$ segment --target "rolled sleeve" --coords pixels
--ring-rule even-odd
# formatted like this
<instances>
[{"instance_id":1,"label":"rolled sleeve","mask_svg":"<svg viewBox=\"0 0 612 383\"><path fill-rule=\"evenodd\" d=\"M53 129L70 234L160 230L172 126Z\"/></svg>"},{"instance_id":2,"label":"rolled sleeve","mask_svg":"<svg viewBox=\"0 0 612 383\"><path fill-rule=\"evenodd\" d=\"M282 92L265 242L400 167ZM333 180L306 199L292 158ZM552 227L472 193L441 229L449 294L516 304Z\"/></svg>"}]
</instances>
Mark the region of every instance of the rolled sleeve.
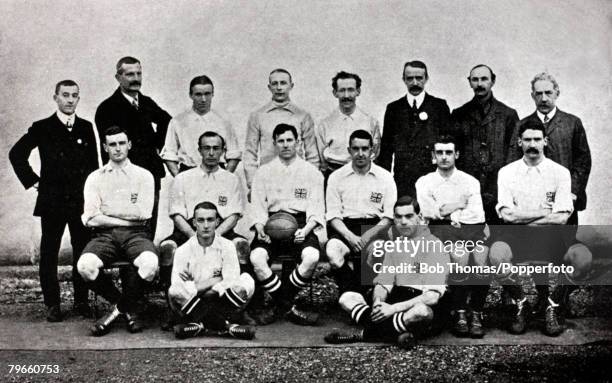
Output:
<instances>
[{"instance_id":1,"label":"rolled sleeve","mask_svg":"<svg viewBox=\"0 0 612 383\"><path fill-rule=\"evenodd\" d=\"M188 301L197 295L197 289L194 281L184 281L180 276L181 273L188 272L188 260L189 254L186 252L184 247L179 247L175 253L171 276L171 285L170 290L174 299L184 302Z\"/></svg>"},{"instance_id":2,"label":"rolled sleeve","mask_svg":"<svg viewBox=\"0 0 612 383\"><path fill-rule=\"evenodd\" d=\"M258 151L261 138L260 124L257 113L252 113L249 118L247 126L244 155L243 159L244 163L243 163L247 185L250 189L257 169Z\"/></svg>"},{"instance_id":3,"label":"rolled sleeve","mask_svg":"<svg viewBox=\"0 0 612 383\"><path fill-rule=\"evenodd\" d=\"M164 146L160 154L161 158L165 160L179 162L178 150L179 152L179 140L177 131L176 127L177 123L176 119L172 119L169 124L168 131L166 135L165 140Z\"/></svg>"},{"instance_id":4,"label":"rolled sleeve","mask_svg":"<svg viewBox=\"0 0 612 383\"><path fill-rule=\"evenodd\" d=\"M307 113L302 121L301 128L302 138L305 152L304 155L306 161L312 164L317 168L319 168L319 152L317 146L315 135L315 130L313 118Z\"/></svg>"},{"instance_id":5,"label":"rolled sleeve","mask_svg":"<svg viewBox=\"0 0 612 383\"><path fill-rule=\"evenodd\" d=\"M397 189L393 178L390 176L384 180L387 186L387 192L384 200L383 209L383 217L386 217L392 220L394 217L394 206L397 200Z\"/></svg>"},{"instance_id":6,"label":"rolled sleeve","mask_svg":"<svg viewBox=\"0 0 612 383\"><path fill-rule=\"evenodd\" d=\"M552 213L556 213L567 212L571 214L573 211L573 201L571 195L571 178L569 170L563 168L559 175L559 186L555 197L555 201L552 207Z\"/></svg>"},{"instance_id":7,"label":"rolled sleeve","mask_svg":"<svg viewBox=\"0 0 612 383\"><path fill-rule=\"evenodd\" d=\"M495 208L499 217L501 218L501 210L504 208L515 208L512 195L510 188L510 181L508 172L502 168L498 173L498 201Z\"/></svg>"},{"instance_id":8,"label":"rolled sleeve","mask_svg":"<svg viewBox=\"0 0 612 383\"><path fill-rule=\"evenodd\" d=\"M87 179L84 186L84 211L81 217L82 222L86 226L90 219L98 215L102 214L101 209L102 202L100 196L99 192L96 186L97 172L91 174Z\"/></svg>"},{"instance_id":9,"label":"rolled sleeve","mask_svg":"<svg viewBox=\"0 0 612 383\"><path fill-rule=\"evenodd\" d=\"M380 153L381 143L381 132L380 123L375 118L371 117L370 120L370 124L372 128L373 134L373 151L374 155L373 159L379 158L378 157Z\"/></svg>"},{"instance_id":10,"label":"rolled sleeve","mask_svg":"<svg viewBox=\"0 0 612 383\"><path fill-rule=\"evenodd\" d=\"M227 133L226 142L227 146L227 150L225 154L226 160L240 160L242 157L242 153L239 146L237 137L232 126L230 122L226 121L225 124L225 129Z\"/></svg>"},{"instance_id":11,"label":"rolled sleeve","mask_svg":"<svg viewBox=\"0 0 612 383\"><path fill-rule=\"evenodd\" d=\"M415 185L416 186L417 200L421 210L422 214L425 218L438 220L442 219L440 212L440 206L435 200L432 191L427 182L427 180L424 175L418 179Z\"/></svg>"},{"instance_id":12,"label":"rolled sleeve","mask_svg":"<svg viewBox=\"0 0 612 383\"><path fill-rule=\"evenodd\" d=\"M169 198L168 213L170 217L177 215L181 215L184 219L189 219L189 214L186 202L183 178L181 174L174 178L169 193Z\"/></svg>"},{"instance_id":13,"label":"rolled sleeve","mask_svg":"<svg viewBox=\"0 0 612 383\"><path fill-rule=\"evenodd\" d=\"M264 183L265 177L260 170L255 175L252 186L251 199L251 217L253 225L259 223L263 225L267 222L268 218L267 201Z\"/></svg>"},{"instance_id":14,"label":"rolled sleeve","mask_svg":"<svg viewBox=\"0 0 612 383\"><path fill-rule=\"evenodd\" d=\"M336 184L340 181L337 180L337 173L332 173L329 179L325 198L327 207L326 220L330 221L336 218L342 219L342 205L340 195Z\"/></svg>"},{"instance_id":15,"label":"rolled sleeve","mask_svg":"<svg viewBox=\"0 0 612 383\"><path fill-rule=\"evenodd\" d=\"M325 211L324 194L323 190L324 186L324 180L322 175L318 171L314 171L312 179L313 183L312 190L312 196L306 212L307 214L307 221L311 219L318 223L322 226L325 226Z\"/></svg>"},{"instance_id":16,"label":"rolled sleeve","mask_svg":"<svg viewBox=\"0 0 612 383\"><path fill-rule=\"evenodd\" d=\"M327 125L325 121L321 121L317 127L315 131L316 135L316 140L317 148L319 153L320 161L320 170L325 171L328 165L325 156L325 150L328 145L326 139Z\"/></svg>"}]
</instances>

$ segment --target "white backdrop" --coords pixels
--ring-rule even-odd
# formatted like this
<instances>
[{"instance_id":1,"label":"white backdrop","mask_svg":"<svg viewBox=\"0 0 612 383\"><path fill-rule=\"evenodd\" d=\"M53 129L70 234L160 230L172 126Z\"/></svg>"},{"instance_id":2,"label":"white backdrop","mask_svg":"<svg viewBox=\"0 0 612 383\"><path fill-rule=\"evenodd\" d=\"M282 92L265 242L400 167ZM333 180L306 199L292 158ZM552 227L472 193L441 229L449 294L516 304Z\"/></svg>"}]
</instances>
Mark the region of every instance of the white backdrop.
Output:
<instances>
[{"instance_id":1,"label":"white backdrop","mask_svg":"<svg viewBox=\"0 0 612 383\"><path fill-rule=\"evenodd\" d=\"M5 154L0 163L0 181L4 189L0 202L0 261L29 258L38 251L39 221L31 216L35 199L34 190L24 191L9 166L8 150L33 122L54 112L53 89L55 82L70 77L81 85L81 102L76 113L92 121L97 105L117 87L114 77L116 59L129 54L142 60L144 76L142 92L152 97L172 115L189 106L188 83L195 75L208 74L215 83L214 107L226 113L242 140L249 112L268 101L267 74L272 68L283 67L292 72L296 84L291 97L318 121L337 105L330 88L330 79L338 70L356 71L364 80L358 103L381 121L386 104L406 93L401 78L403 62L419 58L428 64L430 76L427 91L447 100L452 110L473 97L465 77L472 65L486 62L497 74L494 96L517 110L521 119L535 109L530 96L530 79L545 69L558 78L562 92L557 106L582 118L592 151L593 167L588 189L589 208L579 216L583 224L608 224L612 216L607 193L610 188L610 127L610 2L604 0L476 1L281 1L98 1L32 1L0 0L0 43L1 67L0 144ZM160 236L170 231L169 220L162 222Z\"/></svg>"}]
</instances>

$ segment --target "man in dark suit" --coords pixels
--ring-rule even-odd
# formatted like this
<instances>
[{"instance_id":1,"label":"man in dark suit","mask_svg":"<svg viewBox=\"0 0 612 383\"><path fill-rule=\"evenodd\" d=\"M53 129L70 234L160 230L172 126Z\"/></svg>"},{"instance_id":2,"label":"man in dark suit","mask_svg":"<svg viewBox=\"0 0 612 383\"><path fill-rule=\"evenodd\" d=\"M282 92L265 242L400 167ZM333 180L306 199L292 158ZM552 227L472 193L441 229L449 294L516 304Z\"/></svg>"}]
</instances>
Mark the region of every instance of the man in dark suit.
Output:
<instances>
[{"instance_id":1,"label":"man in dark suit","mask_svg":"<svg viewBox=\"0 0 612 383\"><path fill-rule=\"evenodd\" d=\"M545 125L548 144L545 154L548 158L562 165L570 170L572 182L572 198L574 202L574 211L566 223L570 225L578 225L578 217L577 212L585 210L587 202L586 188L591 168L591 155L585 131L581 121L578 117L560 110L556 107L556 100L560 93L558 84L552 75L544 72L536 75L531 82L532 90L531 94L536 106L536 111L519 122L521 126L530 121L540 121ZM515 160L520 158L521 154L515 140L509 160Z\"/></svg>"},{"instance_id":2,"label":"man in dark suit","mask_svg":"<svg viewBox=\"0 0 612 383\"><path fill-rule=\"evenodd\" d=\"M129 153L129 158L132 163L148 170L153 174L155 182L155 189L153 214L150 222L152 238L155 238L161 180L165 175L163 162L159 154L164 145L166 133L171 116L151 99L140 92L142 81L142 72L141 65L138 59L128 56L120 59L117 63L115 77L119 84L119 88L108 98L101 103L96 112L95 121L98 131L99 137L103 137L103 132L108 128L115 125L124 129L128 134L133 145ZM103 163L108 162L108 155L101 149Z\"/></svg>"},{"instance_id":3,"label":"man in dark suit","mask_svg":"<svg viewBox=\"0 0 612 383\"><path fill-rule=\"evenodd\" d=\"M422 61L411 61L404 64L403 79L408 91L407 95L387 105L384 120L383 132L380 153L376 163L390 172L393 161L394 171L394 178L397 185L398 195L416 195L415 183L418 178L434 170L431 155L434 140L442 133L448 131L450 127L450 110L445 100L429 95L424 90L428 77L427 66Z\"/></svg>"},{"instance_id":4,"label":"man in dark suit","mask_svg":"<svg viewBox=\"0 0 612 383\"><path fill-rule=\"evenodd\" d=\"M497 202L497 174L500 168L507 164L508 153L511 147L516 146L516 141L511 141L519 120L516 110L505 105L494 97L492 90L496 80L496 75L488 65L479 64L472 68L468 77L468 82L474 93L474 98L451 113L454 126L453 132L459 144L461 155L458 161L458 166L464 171L479 180L487 224L498 225L502 223L494 209Z\"/></svg>"},{"instance_id":5,"label":"man in dark suit","mask_svg":"<svg viewBox=\"0 0 612 383\"><path fill-rule=\"evenodd\" d=\"M76 116L75 110L79 100L79 87L73 80L64 80L56 84L54 99L58 106L58 111L49 117L33 123L26 134L13 146L9 153L10 160L16 174L26 189L33 186L39 191L33 215L41 217L42 234L40 248L40 260L39 273L44 302L48 309L47 321L58 322L64 318L60 309L60 291L57 276L58 253L60 248L62 236L67 224L70 232L73 255L73 268L74 302L75 310L85 316L91 315L88 304L88 291L76 267L80 255L89 238L89 232L82 224L80 216L83 212L83 187L88 174L98 168L98 158L94 133L92 123ZM40 175L36 174L28 161L31 151L37 147L40 155Z\"/></svg>"}]
</instances>

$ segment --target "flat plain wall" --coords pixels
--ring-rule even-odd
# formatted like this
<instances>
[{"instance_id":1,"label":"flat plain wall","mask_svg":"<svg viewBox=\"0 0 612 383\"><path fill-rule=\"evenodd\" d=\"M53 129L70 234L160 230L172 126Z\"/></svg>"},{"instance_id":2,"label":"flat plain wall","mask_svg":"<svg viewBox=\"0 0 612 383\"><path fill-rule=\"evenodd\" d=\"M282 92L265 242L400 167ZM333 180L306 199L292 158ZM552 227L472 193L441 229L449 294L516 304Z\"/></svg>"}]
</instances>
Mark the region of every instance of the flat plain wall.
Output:
<instances>
[{"instance_id":1,"label":"flat plain wall","mask_svg":"<svg viewBox=\"0 0 612 383\"><path fill-rule=\"evenodd\" d=\"M172 115L190 106L188 83L195 75L208 74L215 83L214 107L225 112L243 140L249 112L266 102L270 96L266 87L268 71L277 67L285 67L294 75L295 87L291 97L318 121L333 109L337 101L332 97L330 79L339 70L355 71L364 79L359 105L382 121L386 104L406 93L401 78L403 62L418 58L428 63L430 76L427 91L446 100L454 109L473 97L466 79L469 69L477 63L488 63L497 74L494 96L517 110L521 118L535 110L530 94L530 79L543 69L556 76L562 91L557 106L582 118L592 150L593 167L588 188L589 208L579 216L582 224L607 224L612 220L608 191L611 187L610 114L610 30L611 2L603 0L479 1L251 1L63 1L33 1L1 0L0 51L1 62L0 147L5 155L0 160L0 263L27 262L36 257L40 232L38 219L31 216L36 195L34 190L24 191L9 165L8 150L35 120L49 116L55 109L52 97L55 82L70 77L81 85L81 101L76 113L92 121L97 105L118 86L114 78L114 66L119 57L130 54L141 59L144 73L143 93L151 96ZM588 240L601 241L612 235L606 228L581 233ZM158 238L168 233L172 225L163 213Z\"/></svg>"}]
</instances>

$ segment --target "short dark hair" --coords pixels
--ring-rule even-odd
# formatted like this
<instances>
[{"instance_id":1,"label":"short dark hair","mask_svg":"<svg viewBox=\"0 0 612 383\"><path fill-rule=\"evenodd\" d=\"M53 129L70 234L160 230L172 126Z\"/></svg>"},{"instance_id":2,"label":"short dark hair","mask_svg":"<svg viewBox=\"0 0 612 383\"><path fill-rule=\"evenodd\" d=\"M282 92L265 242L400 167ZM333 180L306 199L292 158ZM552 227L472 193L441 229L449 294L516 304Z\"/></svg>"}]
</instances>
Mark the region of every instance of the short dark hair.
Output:
<instances>
[{"instance_id":1,"label":"short dark hair","mask_svg":"<svg viewBox=\"0 0 612 383\"><path fill-rule=\"evenodd\" d=\"M356 89L360 89L362 81L360 77L356 74L351 73L343 71L339 71L332 79L332 88L335 90L339 89L338 88L338 80L341 79L354 79L356 82Z\"/></svg>"},{"instance_id":2,"label":"short dark hair","mask_svg":"<svg viewBox=\"0 0 612 383\"><path fill-rule=\"evenodd\" d=\"M452 143L454 146L455 152L459 152L458 146L458 142L456 138L453 135L449 134L443 134L439 136L438 137L438 138L433 141L432 150L435 150L435 144L448 144Z\"/></svg>"},{"instance_id":3,"label":"short dark hair","mask_svg":"<svg viewBox=\"0 0 612 383\"><path fill-rule=\"evenodd\" d=\"M399 207L412 205L416 214L420 214L420 207L418 203L417 199L409 195L405 195L398 198L398 199L394 205L393 209L395 213L395 209Z\"/></svg>"},{"instance_id":4,"label":"short dark hair","mask_svg":"<svg viewBox=\"0 0 612 383\"><path fill-rule=\"evenodd\" d=\"M269 77L273 74L276 73L284 73L288 75L291 83L292 81L292 77L289 71L283 68L276 68L270 72Z\"/></svg>"},{"instance_id":5,"label":"short dark hair","mask_svg":"<svg viewBox=\"0 0 612 383\"><path fill-rule=\"evenodd\" d=\"M189 87L189 93L191 96L192 92L192 88L196 85L210 85L212 86L214 91L214 85L212 81L209 77L205 75L201 75L201 76L194 77L191 81Z\"/></svg>"},{"instance_id":6,"label":"short dark hair","mask_svg":"<svg viewBox=\"0 0 612 383\"><path fill-rule=\"evenodd\" d=\"M213 210L215 211L217 218L221 218L220 217L217 206L213 203L208 201L204 201L199 203L194 207L193 216L195 219L196 212L198 209Z\"/></svg>"},{"instance_id":7,"label":"short dark hair","mask_svg":"<svg viewBox=\"0 0 612 383\"><path fill-rule=\"evenodd\" d=\"M297 130L294 126L287 124L282 123L280 124L279 124L274 128L272 136L273 136L273 140L276 141L277 137L288 131L290 131L293 135L296 140L298 139L298 135Z\"/></svg>"},{"instance_id":8,"label":"short dark hair","mask_svg":"<svg viewBox=\"0 0 612 383\"><path fill-rule=\"evenodd\" d=\"M79 87L77 83L75 81L68 79L66 79L58 82L55 87L55 94L58 95L61 86L77 86L77 88Z\"/></svg>"},{"instance_id":9,"label":"short dark hair","mask_svg":"<svg viewBox=\"0 0 612 383\"><path fill-rule=\"evenodd\" d=\"M225 141L223 137L219 134L215 132L211 131L206 131L202 134L201 134L198 140L198 148L202 148L202 142L205 137L211 138L212 137L216 137L220 138L222 144L222 148L225 149Z\"/></svg>"},{"instance_id":10,"label":"short dark hair","mask_svg":"<svg viewBox=\"0 0 612 383\"><path fill-rule=\"evenodd\" d=\"M116 70L118 74L122 74L122 65L125 64L140 64L139 60L131 56L125 56L118 60L117 64L116 65Z\"/></svg>"},{"instance_id":11,"label":"short dark hair","mask_svg":"<svg viewBox=\"0 0 612 383\"><path fill-rule=\"evenodd\" d=\"M405 77L405 72L406 68L410 66L411 67L424 69L425 73L425 78L428 79L428 74L427 67L425 63L419 60L412 60L414 61L409 61L404 64L402 75L402 79L406 78Z\"/></svg>"},{"instance_id":12,"label":"short dark hair","mask_svg":"<svg viewBox=\"0 0 612 383\"><path fill-rule=\"evenodd\" d=\"M351 142L355 139L365 139L369 140L369 143L370 147L373 147L373 140L372 135L368 132L364 130L360 129L358 129L351 133L349 137L349 148L351 144Z\"/></svg>"},{"instance_id":13,"label":"short dark hair","mask_svg":"<svg viewBox=\"0 0 612 383\"><path fill-rule=\"evenodd\" d=\"M519 131L519 138L522 138L523 133L527 130L537 130L542 131L543 135L543 137L547 137L546 130L546 129L543 123L538 119L530 119L520 126Z\"/></svg>"},{"instance_id":14,"label":"short dark hair","mask_svg":"<svg viewBox=\"0 0 612 383\"><path fill-rule=\"evenodd\" d=\"M468 80L470 80L471 74L473 70L479 68L483 67L488 69L491 75L491 79L494 83L496 79L496 75L488 65L484 64L477 64L479 65L475 65L470 71L468 76Z\"/></svg>"},{"instance_id":15,"label":"short dark hair","mask_svg":"<svg viewBox=\"0 0 612 383\"><path fill-rule=\"evenodd\" d=\"M104 140L108 136L124 133L127 136L129 141L129 136L126 130L121 127L117 125L112 125L105 129L103 134Z\"/></svg>"}]
</instances>

